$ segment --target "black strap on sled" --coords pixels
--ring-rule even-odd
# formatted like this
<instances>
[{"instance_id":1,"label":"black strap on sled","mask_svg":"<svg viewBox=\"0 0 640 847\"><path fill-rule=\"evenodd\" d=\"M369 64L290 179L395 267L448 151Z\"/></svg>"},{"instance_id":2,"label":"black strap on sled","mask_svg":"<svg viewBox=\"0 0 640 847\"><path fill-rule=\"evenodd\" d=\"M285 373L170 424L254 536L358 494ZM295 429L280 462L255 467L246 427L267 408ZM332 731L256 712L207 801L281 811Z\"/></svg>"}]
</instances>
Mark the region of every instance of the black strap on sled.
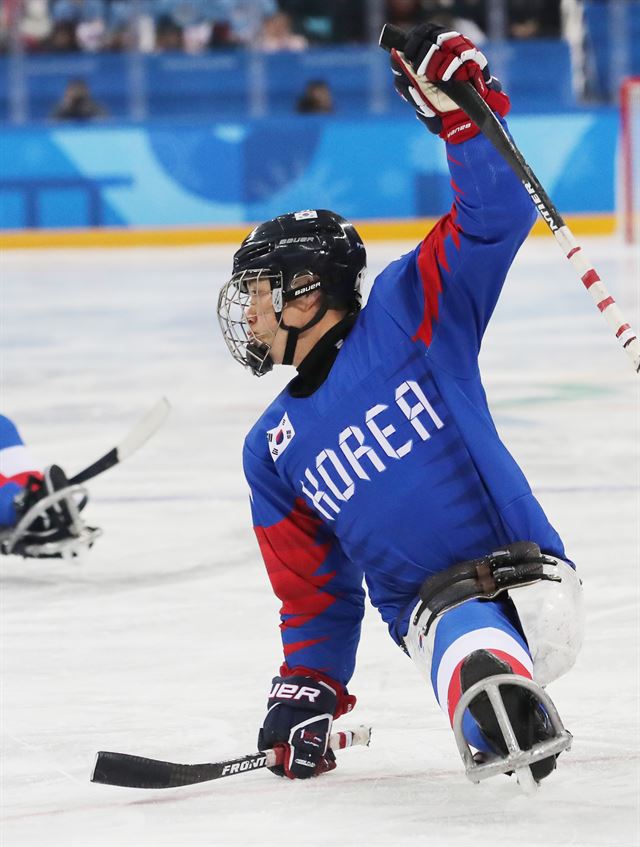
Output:
<instances>
[{"instance_id":1,"label":"black strap on sled","mask_svg":"<svg viewBox=\"0 0 640 847\"><path fill-rule=\"evenodd\" d=\"M533 542L525 541L510 544L483 557L458 563L428 578L419 589L420 604L416 610L412 623L416 626L421 615L428 609L431 613L424 631L425 636L435 619L444 612L472 599L490 600L509 589L529 585L542 580L560 581L560 578L544 572L544 565L554 565L556 560L542 554L538 545Z\"/></svg>"}]
</instances>

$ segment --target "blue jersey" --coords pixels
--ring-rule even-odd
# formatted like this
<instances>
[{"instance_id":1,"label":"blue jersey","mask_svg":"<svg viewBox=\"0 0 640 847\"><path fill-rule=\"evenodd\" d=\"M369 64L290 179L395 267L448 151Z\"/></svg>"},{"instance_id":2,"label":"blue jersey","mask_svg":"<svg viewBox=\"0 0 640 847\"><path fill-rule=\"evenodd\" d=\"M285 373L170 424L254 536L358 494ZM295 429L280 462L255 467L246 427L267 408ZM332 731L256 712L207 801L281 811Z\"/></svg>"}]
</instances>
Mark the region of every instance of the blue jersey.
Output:
<instances>
[{"instance_id":1,"label":"blue jersey","mask_svg":"<svg viewBox=\"0 0 640 847\"><path fill-rule=\"evenodd\" d=\"M41 477L41 472L37 470L29 451L25 446L15 425L10 419L0 414L0 527L12 526L17 521L14 506L14 498L23 488L29 476Z\"/></svg>"},{"instance_id":2,"label":"blue jersey","mask_svg":"<svg viewBox=\"0 0 640 847\"><path fill-rule=\"evenodd\" d=\"M514 256L533 224L536 212L518 179L482 135L447 149L455 200L451 213L444 216L416 249L389 265L376 279L368 301L345 340L325 381L310 397L294 397L287 386L252 428L245 442L244 465L250 488L255 530L274 590L282 602L281 627L286 665L314 668L346 685L353 672L364 602L363 575L370 597L398 642L404 637L420 584L429 576L463 560L478 557L513 541L532 540L549 554L564 557L563 544L543 512L523 474L500 439L487 405L477 362L481 341Z\"/></svg>"}]
</instances>

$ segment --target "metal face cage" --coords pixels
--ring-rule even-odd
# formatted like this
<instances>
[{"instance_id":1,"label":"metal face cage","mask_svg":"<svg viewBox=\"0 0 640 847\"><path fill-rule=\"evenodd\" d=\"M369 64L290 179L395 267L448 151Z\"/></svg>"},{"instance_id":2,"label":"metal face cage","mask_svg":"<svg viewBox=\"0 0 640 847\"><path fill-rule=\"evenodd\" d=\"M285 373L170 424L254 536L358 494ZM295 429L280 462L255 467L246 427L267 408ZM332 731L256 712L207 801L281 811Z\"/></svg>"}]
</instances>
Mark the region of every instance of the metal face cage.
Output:
<instances>
[{"instance_id":1,"label":"metal face cage","mask_svg":"<svg viewBox=\"0 0 640 847\"><path fill-rule=\"evenodd\" d=\"M223 337L233 358L256 375L261 376L273 369L273 362L270 355L271 343L277 331L283 324L283 307L285 303L322 287L319 278L306 270L295 275L291 281L291 286L285 293L283 273L267 268L252 268L236 272L222 288L218 300L217 314ZM247 317L250 310L259 318L274 314L276 321L276 327L268 333L268 339L252 331ZM268 284L269 298L265 297L267 290L264 283Z\"/></svg>"},{"instance_id":2,"label":"metal face cage","mask_svg":"<svg viewBox=\"0 0 640 847\"><path fill-rule=\"evenodd\" d=\"M273 365L270 355L270 344L254 335L247 320L248 311L253 307L258 317L267 315L264 299L257 296L262 283L268 283L271 296L268 301L269 309L273 309L279 327L282 320L282 273L275 273L270 269L249 269L235 273L221 289L218 300L217 315L224 340L233 358L256 375L260 376L270 371Z\"/></svg>"}]
</instances>

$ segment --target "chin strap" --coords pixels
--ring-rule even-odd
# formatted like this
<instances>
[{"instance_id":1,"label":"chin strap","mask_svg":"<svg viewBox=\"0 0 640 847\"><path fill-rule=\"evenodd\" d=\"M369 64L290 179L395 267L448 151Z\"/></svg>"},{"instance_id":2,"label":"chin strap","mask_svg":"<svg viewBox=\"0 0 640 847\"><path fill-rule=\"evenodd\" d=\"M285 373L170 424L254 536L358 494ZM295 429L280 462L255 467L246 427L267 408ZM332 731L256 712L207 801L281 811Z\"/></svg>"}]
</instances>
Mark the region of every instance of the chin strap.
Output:
<instances>
[{"instance_id":1,"label":"chin strap","mask_svg":"<svg viewBox=\"0 0 640 847\"><path fill-rule=\"evenodd\" d=\"M290 327L281 321L280 328L286 330L288 334L282 364L285 365L292 365L298 339L301 334L315 325L325 316L328 307L323 300L315 315L308 323L301 327Z\"/></svg>"},{"instance_id":2,"label":"chin strap","mask_svg":"<svg viewBox=\"0 0 640 847\"><path fill-rule=\"evenodd\" d=\"M282 364L287 365L292 365L298 338L302 330L298 328L292 327L287 329L287 339Z\"/></svg>"}]
</instances>

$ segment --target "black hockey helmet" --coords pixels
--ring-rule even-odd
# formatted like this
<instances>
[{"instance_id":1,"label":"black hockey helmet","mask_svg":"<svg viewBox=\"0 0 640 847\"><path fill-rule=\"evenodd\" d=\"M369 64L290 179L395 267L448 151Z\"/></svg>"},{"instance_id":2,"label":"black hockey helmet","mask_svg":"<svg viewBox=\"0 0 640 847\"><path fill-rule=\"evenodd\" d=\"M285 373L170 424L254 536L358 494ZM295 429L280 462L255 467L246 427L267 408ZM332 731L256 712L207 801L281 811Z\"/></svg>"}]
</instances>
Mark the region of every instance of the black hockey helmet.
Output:
<instances>
[{"instance_id":1,"label":"black hockey helmet","mask_svg":"<svg viewBox=\"0 0 640 847\"><path fill-rule=\"evenodd\" d=\"M353 225L337 214L327 210L306 210L280 216L259 225L247 236L234 256L233 272L265 268L282 273L282 285L283 303L291 298L291 289L296 278L307 274L319 277L319 287L329 300L329 307L343 307L354 313L360 309L361 301L360 287L363 271L366 265L366 253L362 240Z\"/></svg>"},{"instance_id":2,"label":"black hockey helmet","mask_svg":"<svg viewBox=\"0 0 640 847\"><path fill-rule=\"evenodd\" d=\"M234 256L232 277L221 290L218 303L218 316L225 341L234 358L258 375L268 372L273 367L268 346L252 337L244 318L249 297L248 284L252 279L268 280L271 287L273 309L281 327L288 330L289 334L284 364L291 364L298 335L317 323L329 309L344 309L353 314L361 308L361 284L366 264L366 250L354 226L337 214L326 210L305 210L283 215L258 225L244 240ZM285 326L282 317L284 305L291 300L316 290L322 293L321 303L315 316L305 327L295 329Z\"/></svg>"}]
</instances>

